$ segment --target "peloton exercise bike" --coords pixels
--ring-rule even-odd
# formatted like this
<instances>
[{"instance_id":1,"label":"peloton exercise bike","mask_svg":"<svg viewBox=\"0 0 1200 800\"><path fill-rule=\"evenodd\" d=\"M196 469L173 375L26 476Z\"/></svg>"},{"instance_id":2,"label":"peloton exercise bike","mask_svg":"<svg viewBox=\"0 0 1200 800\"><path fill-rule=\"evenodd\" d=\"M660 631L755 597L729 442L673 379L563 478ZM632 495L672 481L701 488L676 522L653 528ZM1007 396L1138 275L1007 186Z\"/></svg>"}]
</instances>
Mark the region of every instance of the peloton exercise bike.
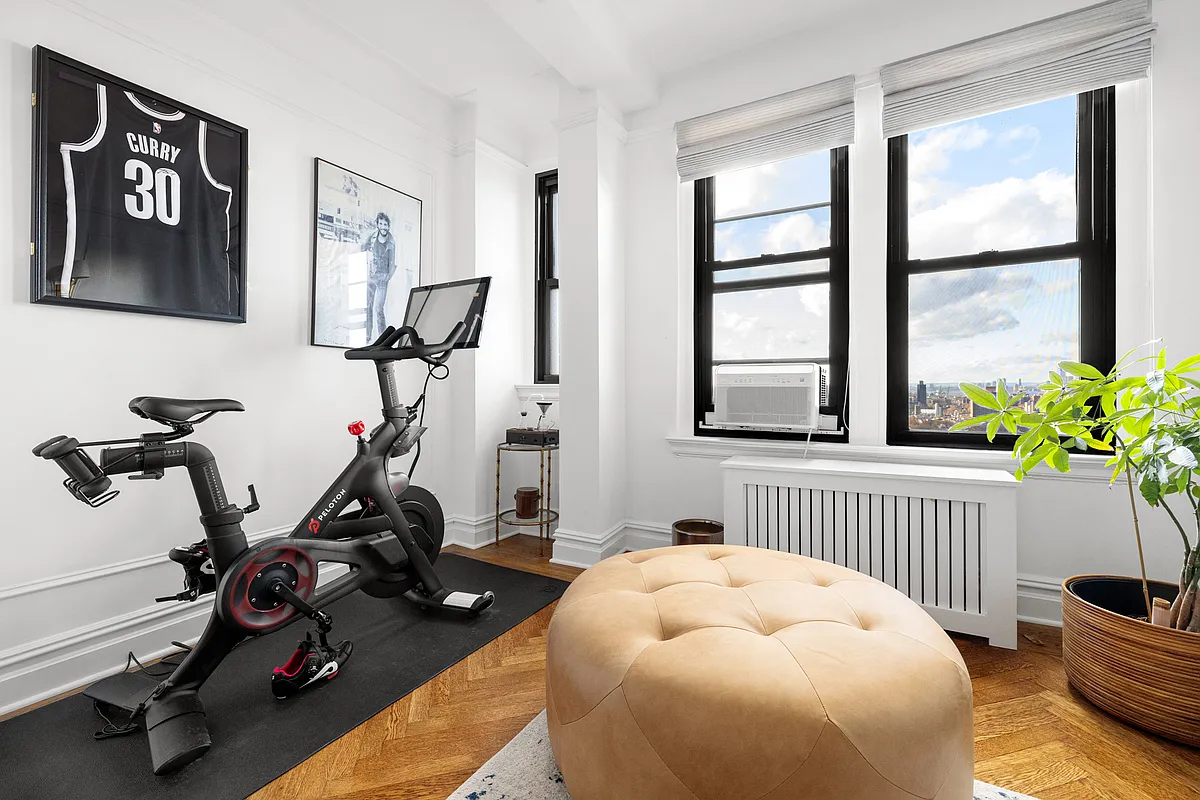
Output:
<instances>
[{"instance_id":1,"label":"peloton exercise bike","mask_svg":"<svg viewBox=\"0 0 1200 800\"><path fill-rule=\"evenodd\" d=\"M78 499L95 508L115 497L108 475L132 473L131 479L160 479L167 469L186 466L200 507L205 541L170 553L185 569L185 592L161 600L190 600L215 591L214 609L198 642L174 671L138 704L133 717L144 715L154 774L168 774L204 755L211 743L198 690L233 648L245 638L272 633L303 616L316 622L323 645L333 620L322 608L356 590L381 598L402 596L423 608L446 609L474 616L494 603L493 593L474 594L446 589L433 569L444 535L444 515L434 495L400 475L388 476L388 459L409 452L425 430L418 422L425 393L409 408L398 399L394 362L418 358L428 365L429 377L444 378L453 349L478 346L490 277L412 289L403 328L388 327L372 344L345 351L346 359L375 361L383 404L383 421L365 438L361 421L348 427L357 440L357 455L288 536L268 539L249 547L241 525L244 515L259 508L252 485L250 505L242 509L227 499L213 453L201 443L177 441L192 433L195 425L222 411L243 411L242 403L227 399L193 400L137 396L128 406L136 415L168 426L172 431L145 434L133 439L81 443L61 435L36 447L33 454L58 463L69 476L63 485ZM348 565L349 572L318 586L318 562ZM98 466L82 447L103 445ZM448 333L440 343L427 344L418 331L440 336Z\"/></svg>"}]
</instances>

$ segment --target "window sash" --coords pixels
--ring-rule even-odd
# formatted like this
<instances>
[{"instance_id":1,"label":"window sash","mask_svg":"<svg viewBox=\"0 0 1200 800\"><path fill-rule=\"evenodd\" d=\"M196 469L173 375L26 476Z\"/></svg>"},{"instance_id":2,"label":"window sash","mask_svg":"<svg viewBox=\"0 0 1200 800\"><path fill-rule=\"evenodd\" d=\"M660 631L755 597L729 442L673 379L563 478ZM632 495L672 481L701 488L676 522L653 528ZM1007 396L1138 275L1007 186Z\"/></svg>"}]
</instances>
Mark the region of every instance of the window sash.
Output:
<instances>
[{"instance_id":1,"label":"window sash","mask_svg":"<svg viewBox=\"0 0 1200 800\"><path fill-rule=\"evenodd\" d=\"M1080 359L1106 372L1115 362L1115 182L1114 155L1115 129L1115 89L1110 87L1077 95L1077 241L1063 244L930 259L908 259L908 135L895 136L888 140L888 199L887 286L888 300L887 441L889 445L925 445L962 448L1010 449L1016 437L1001 431L993 443L980 433L909 430L908 425L909 302L908 285L910 276L959 269L974 269L1077 258L1080 263Z\"/></svg>"},{"instance_id":2,"label":"window sash","mask_svg":"<svg viewBox=\"0 0 1200 800\"><path fill-rule=\"evenodd\" d=\"M831 209L830 246L814 250L768 255L730 261L714 260L715 200L715 180L711 177L695 181L694 231L695 241L694 329L695 361L694 405L694 434L740 438L805 439L807 434L715 428L703 426L706 413L713 410L712 371L714 366L725 363L819 363L829 367L828 394L830 405L822 408L822 413L836 415L842 428L847 424L843 416L849 338L849 186L848 147L839 147L830 151L831 201L827 204ZM829 353L826 357L806 359L713 360L713 296L722 293L827 282L830 287L829 334ZM777 276L716 284L712 278L716 272L747 267L801 262L827 258L831 267L825 271L789 276ZM845 432L839 435L823 437L823 441L847 441Z\"/></svg>"},{"instance_id":3,"label":"window sash","mask_svg":"<svg viewBox=\"0 0 1200 800\"><path fill-rule=\"evenodd\" d=\"M560 287L557 266L554 262L555 249L554 234L556 221L554 217L555 204L554 200L558 192L558 174L556 169L536 175L536 259L535 282L535 383L558 383L559 375L551 370L555 360L550 347L559 347L560 343L551 337L550 301L551 293Z\"/></svg>"}]
</instances>

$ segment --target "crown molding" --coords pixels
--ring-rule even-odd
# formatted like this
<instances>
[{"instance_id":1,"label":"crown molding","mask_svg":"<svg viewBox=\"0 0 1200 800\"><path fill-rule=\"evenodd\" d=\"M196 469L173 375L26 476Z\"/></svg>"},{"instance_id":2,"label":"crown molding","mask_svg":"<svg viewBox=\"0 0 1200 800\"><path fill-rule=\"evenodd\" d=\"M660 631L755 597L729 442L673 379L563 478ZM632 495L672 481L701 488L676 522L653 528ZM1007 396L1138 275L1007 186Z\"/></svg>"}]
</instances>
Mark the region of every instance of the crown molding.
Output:
<instances>
[{"instance_id":1,"label":"crown molding","mask_svg":"<svg viewBox=\"0 0 1200 800\"><path fill-rule=\"evenodd\" d=\"M480 139L469 140L469 141L456 143L450 150L451 155L455 158L469 154L476 153L488 156L514 169L521 170L529 169L527 163Z\"/></svg>"}]
</instances>

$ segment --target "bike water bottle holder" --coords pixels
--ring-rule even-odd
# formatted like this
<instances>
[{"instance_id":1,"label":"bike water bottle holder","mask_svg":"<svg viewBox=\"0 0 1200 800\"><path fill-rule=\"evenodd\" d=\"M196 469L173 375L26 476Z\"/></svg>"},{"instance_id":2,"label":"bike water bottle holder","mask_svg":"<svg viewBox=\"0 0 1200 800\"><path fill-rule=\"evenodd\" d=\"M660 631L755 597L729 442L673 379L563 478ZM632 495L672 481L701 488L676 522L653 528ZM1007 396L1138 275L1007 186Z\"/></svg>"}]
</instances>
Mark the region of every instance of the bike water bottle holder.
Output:
<instances>
[{"instance_id":1,"label":"bike water bottle holder","mask_svg":"<svg viewBox=\"0 0 1200 800\"><path fill-rule=\"evenodd\" d=\"M76 498L90 507L96 508L115 498L120 491L111 489L111 480L81 447L80 443L72 437L59 436L40 444L32 450L34 455L56 462L68 476L63 482L63 486Z\"/></svg>"}]
</instances>

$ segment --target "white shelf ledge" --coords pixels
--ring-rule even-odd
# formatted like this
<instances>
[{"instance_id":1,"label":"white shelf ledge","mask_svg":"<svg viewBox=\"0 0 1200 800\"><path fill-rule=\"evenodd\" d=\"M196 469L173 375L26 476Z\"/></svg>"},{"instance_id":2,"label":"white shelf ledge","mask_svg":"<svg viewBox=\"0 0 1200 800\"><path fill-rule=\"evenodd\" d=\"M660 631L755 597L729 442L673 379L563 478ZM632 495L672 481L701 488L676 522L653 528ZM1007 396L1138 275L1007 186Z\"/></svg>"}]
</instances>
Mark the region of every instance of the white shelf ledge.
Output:
<instances>
[{"instance_id":1,"label":"white shelf ledge","mask_svg":"<svg viewBox=\"0 0 1200 800\"><path fill-rule=\"evenodd\" d=\"M1009 452L952 448L856 445L813 441L807 453L813 459L986 469L1000 469L1012 472L1016 465ZM803 458L806 444L801 442L698 436L667 437L667 443L676 457L723 460L736 456L755 456ZM1043 466L1029 475L1026 480L1060 480L1108 483L1111 469L1103 464L1108 459L1102 455L1071 454L1071 472L1062 474Z\"/></svg>"}]
</instances>

